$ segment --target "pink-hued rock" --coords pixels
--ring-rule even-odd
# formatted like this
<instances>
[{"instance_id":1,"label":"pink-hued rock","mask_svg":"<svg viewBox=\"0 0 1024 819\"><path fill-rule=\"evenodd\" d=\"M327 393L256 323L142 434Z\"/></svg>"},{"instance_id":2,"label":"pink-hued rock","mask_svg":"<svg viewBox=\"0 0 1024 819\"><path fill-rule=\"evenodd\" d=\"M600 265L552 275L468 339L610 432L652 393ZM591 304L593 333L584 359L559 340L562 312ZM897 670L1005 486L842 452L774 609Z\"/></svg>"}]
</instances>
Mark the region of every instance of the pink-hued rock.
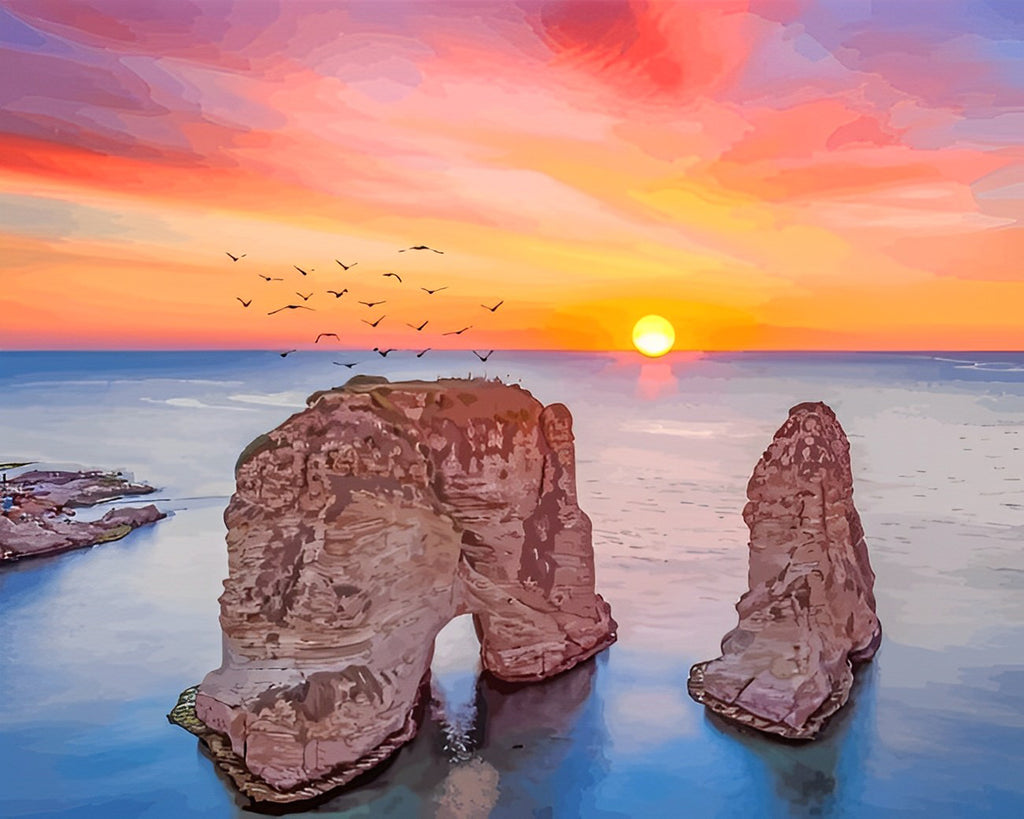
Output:
<instances>
[{"instance_id":1,"label":"pink-hued rock","mask_svg":"<svg viewBox=\"0 0 1024 819\"><path fill-rule=\"evenodd\" d=\"M296 788L332 787L380 761L374 750L410 738L409 716L431 661L435 636L454 616L474 614L484 668L503 680L537 681L571 668L614 642L616 628L607 603L595 593L590 521L577 505L571 413L561 404L544 407L525 390L490 380L387 383L383 378L357 377L344 387L312 395L307 408L251 444L238 460L236 490L225 513L230 572L220 601L224 648L223 665L206 676L196 693L195 713L207 727L225 736L247 769L283 795Z\"/></svg>"},{"instance_id":2,"label":"pink-hued rock","mask_svg":"<svg viewBox=\"0 0 1024 819\"><path fill-rule=\"evenodd\" d=\"M813 739L829 716L846 703L853 681L853 664L872 658L881 640L881 626L875 613L874 580L860 519L854 504L848 441L832 410L823 403L805 403L794 407L757 465L748 486L744 519L750 530L749 590L738 601L739 624L722 639L722 657L692 666L688 686L690 695L716 713L741 724L792 739Z\"/></svg>"},{"instance_id":3,"label":"pink-hued rock","mask_svg":"<svg viewBox=\"0 0 1024 819\"><path fill-rule=\"evenodd\" d=\"M92 470L88 471L28 471L4 483L3 493L12 503L11 508L0 513L0 563L31 557L50 555L120 539L135 529L166 517L156 506L111 508L101 519L85 522L74 520L74 508L86 507L125 496L149 494L156 490L151 486L131 482L123 474Z\"/></svg>"},{"instance_id":4,"label":"pink-hued rock","mask_svg":"<svg viewBox=\"0 0 1024 819\"><path fill-rule=\"evenodd\" d=\"M130 496L149 494L156 491L154 487L131 481L121 473L87 470L81 471L33 470L22 473L10 483L16 491L29 494L36 500L52 507L70 508L91 506L103 502Z\"/></svg>"}]
</instances>

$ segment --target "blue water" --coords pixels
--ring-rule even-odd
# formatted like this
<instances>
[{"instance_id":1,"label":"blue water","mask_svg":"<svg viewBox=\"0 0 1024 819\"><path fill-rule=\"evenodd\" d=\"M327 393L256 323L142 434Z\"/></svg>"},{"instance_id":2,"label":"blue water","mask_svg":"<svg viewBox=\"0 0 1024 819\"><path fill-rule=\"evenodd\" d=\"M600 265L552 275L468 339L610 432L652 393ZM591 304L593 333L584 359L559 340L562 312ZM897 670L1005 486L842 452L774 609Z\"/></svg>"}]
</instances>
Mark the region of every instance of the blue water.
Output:
<instances>
[{"instance_id":1,"label":"blue water","mask_svg":"<svg viewBox=\"0 0 1024 819\"><path fill-rule=\"evenodd\" d=\"M233 487L232 466L242 446L302 408L305 396L363 371L398 379L475 374L520 382L544 402L563 401L574 412L581 505L593 520L598 584L620 625L618 643L591 663L543 684L511 688L478 678L473 630L462 617L440 635L435 663L435 701L421 733L373 780L316 810L333 816L656 817L703 816L1024 816L1024 455L1024 353L675 354L653 362L628 354L497 353L484 365L467 352L366 360L352 372L330 364L347 353L62 353L0 353L0 460L123 469L159 487L158 504L173 515L114 544L0 568L0 816L160 817L248 815L191 736L164 719L180 691L220 664L217 596L227 569L221 514ZM851 440L857 502L867 534L885 640L875 660L861 670L850 704L814 744L784 744L741 731L708 716L684 692L689 665L717 655L719 638L735 624L734 602L746 588L746 531L740 516L749 473L791 405L821 399L834 407Z\"/></svg>"}]
</instances>

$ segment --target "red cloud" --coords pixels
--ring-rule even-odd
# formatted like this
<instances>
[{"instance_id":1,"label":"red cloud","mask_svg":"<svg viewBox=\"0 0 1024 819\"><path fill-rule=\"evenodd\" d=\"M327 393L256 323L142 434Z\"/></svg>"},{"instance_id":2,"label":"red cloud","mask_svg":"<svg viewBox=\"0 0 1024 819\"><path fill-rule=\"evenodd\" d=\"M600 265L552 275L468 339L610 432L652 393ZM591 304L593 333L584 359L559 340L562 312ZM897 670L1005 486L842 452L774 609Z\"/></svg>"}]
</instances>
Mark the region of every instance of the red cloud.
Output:
<instances>
[{"instance_id":1,"label":"red cloud","mask_svg":"<svg viewBox=\"0 0 1024 819\"><path fill-rule=\"evenodd\" d=\"M858 146L871 145L880 146L896 144L900 141L897 134L883 128L877 117L862 115L855 120L836 128L826 140L825 147L830 150L834 150L851 145Z\"/></svg>"},{"instance_id":2,"label":"red cloud","mask_svg":"<svg viewBox=\"0 0 1024 819\"><path fill-rule=\"evenodd\" d=\"M747 8L747 0L713 0L691 3L635 2L573 2L552 2L541 4L532 20L535 29L560 60L582 67L630 96L671 95L675 97L691 98L717 87L739 66L748 52L742 14Z\"/></svg>"}]
</instances>

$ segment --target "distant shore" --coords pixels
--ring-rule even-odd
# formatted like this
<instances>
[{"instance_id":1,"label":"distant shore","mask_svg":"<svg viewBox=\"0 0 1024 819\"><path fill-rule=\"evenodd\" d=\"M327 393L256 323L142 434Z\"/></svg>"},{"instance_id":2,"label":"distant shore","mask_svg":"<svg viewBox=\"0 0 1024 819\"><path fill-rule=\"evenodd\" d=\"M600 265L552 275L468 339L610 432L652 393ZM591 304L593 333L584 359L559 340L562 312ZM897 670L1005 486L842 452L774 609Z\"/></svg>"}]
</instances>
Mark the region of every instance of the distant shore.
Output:
<instances>
[{"instance_id":1,"label":"distant shore","mask_svg":"<svg viewBox=\"0 0 1024 819\"><path fill-rule=\"evenodd\" d=\"M135 529L167 517L154 505L113 508L97 520L85 522L74 520L76 508L85 508L126 497L145 495L156 491L154 487L133 481L122 473L96 470L79 471L31 470L9 478L6 471L31 465L25 462L8 462L0 465L0 564L25 558L51 555L121 539Z\"/></svg>"}]
</instances>

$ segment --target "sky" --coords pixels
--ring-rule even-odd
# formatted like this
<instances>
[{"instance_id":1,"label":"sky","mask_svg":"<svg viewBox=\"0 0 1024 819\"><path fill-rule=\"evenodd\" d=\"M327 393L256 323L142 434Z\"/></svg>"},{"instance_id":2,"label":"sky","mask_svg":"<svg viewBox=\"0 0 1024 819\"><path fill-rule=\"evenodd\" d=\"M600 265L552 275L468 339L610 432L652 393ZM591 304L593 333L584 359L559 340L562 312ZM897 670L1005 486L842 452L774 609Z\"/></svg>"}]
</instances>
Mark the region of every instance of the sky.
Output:
<instances>
[{"instance_id":1,"label":"sky","mask_svg":"<svg viewBox=\"0 0 1024 819\"><path fill-rule=\"evenodd\" d=\"M274 348L311 346L320 332L336 332L343 347L609 350L630 348L632 323L647 313L671 320L679 349L1019 350L1024 347L1024 6L1016 0L714 0L686 2L332 2L320 0L1 0L0 5L0 349Z\"/></svg>"}]
</instances>

